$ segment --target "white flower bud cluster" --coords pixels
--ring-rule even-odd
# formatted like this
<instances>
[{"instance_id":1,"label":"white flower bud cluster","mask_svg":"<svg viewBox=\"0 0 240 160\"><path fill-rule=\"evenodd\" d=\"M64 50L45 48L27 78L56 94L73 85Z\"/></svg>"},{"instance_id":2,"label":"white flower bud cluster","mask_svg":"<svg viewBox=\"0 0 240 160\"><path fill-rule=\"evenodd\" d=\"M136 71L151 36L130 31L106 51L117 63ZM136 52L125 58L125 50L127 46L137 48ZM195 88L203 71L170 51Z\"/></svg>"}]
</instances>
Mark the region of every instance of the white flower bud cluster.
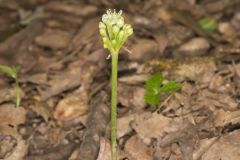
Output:
<instances>
[{"instance_id":1,"label":"white flower bud cluster","mask_svg":"<svg viewBox=\"0 0 240 160\"><path fill-rule=\"evenodd\" d=\"M125 42L130 35L133 34L133 30L130 24L125 24L124 19L122 16L122 11L120 11L117 13L114 9L113 13L111 10L107 10L107 13L102 16L102 22L99 23L99 31L102 37L104 45L104 48L106 48L112 53L118 53L119 50Z\"/></svg>"}]
</instances>

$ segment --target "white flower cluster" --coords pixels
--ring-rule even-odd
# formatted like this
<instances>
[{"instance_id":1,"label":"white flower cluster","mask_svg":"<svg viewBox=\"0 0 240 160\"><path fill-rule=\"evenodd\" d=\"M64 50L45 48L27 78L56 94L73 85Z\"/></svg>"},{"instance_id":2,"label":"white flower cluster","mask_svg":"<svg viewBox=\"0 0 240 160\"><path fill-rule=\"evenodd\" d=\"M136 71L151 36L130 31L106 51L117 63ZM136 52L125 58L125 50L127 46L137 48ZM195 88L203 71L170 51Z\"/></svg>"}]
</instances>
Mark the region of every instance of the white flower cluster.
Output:
<instances>
[{"instance_id":1,"label":"white flower cluster","mask_svg":"<svg viewBox=\"0 0 240 160\"><path fill-rule=\"evenodd\" d=\"M122 10L120 10L117 14L115 10L112 12L110 9L106 11L108 12L102 16L102 22L106 24L107 25L119 25L117 26L122 27L124 24L124 18L122 16Z\"/></svg>"},{"instance_id":2,"label":"white flower cluster","mask_svg":"<svg viewBox=\"0 0 240 160\"><path fill-rule=\"evenodd\" d=\"M102 16L102 22L99 23L99 31L102 37L104 45L104 48L108 48L111 53L118 53L119 50L125 42L130 35L133 34L133 30L130 24L125 24L124 19L122 16L122 11L120 11L117 13L114 9L113 13L111 10L107 10L107 13Z\"/></svg>"}]
</instances>

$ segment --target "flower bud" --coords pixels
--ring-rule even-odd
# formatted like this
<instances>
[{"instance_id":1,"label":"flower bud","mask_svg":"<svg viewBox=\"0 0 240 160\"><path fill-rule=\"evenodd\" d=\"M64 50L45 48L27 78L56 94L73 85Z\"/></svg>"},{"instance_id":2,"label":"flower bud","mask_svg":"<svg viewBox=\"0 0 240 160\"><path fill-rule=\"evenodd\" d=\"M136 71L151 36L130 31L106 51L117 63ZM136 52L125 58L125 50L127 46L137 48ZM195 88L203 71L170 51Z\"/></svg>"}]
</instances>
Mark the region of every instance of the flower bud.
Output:
<instances>
[{"instance_id":1,"label":"flower bud","mask_svg":"<svg viewBox=\"0 0 240 160\"><path fill-rule=\"evenodd\" d=\"M126 29L130 29L131 27L131 25L127 24L125 25Z\"/></svg>"},{"instance_id":2,"label":"flower bud","mask_svg":"<svg viewBox=\"0 0 240 160\"><path fill-rule=\"evenodd\" d=\"M128 36L132 35L133 33L133 29L132 28L128 28L126 32Z\"/></svg>"},{"instance_id":3,"label":"flower bud","mask_svg":"<svg viewBox=\"0 0 240 160\"><path fill-rule=\"evenodd\" d=\"M106 30L102 28L99 30L101 36L102 35L103 37L107 36Z\"/></svg>"},{"instance_id":4,"label":"flower bud","mask_svg":"<svg viewBox=\"0 0 240 160\"><path fill-rule=\"evenodd\" d=\"M117 24L120 28L123 27L124 23L124 19L122 18L118 20Z\"/></svg>"},{"instance_id":5,"label":"flower bud","mask_svg":"<svg viewBox=\"0 0 240 160\"><path fill-rule=\"evenodd\" d=\"M107 50L108 46L109 45L104 44L104 46L103 44L104 48L106 48Z\"/></svg>"},{"instance_id":6,"label":"flower bud","mask_svg":"<svg viewBox=\"0 0 240 160\"><path fill-rule=\"evenodd\" d=\"M121 30L118 35L118 41L121 43L124 37L124 32L125 31Z\"/></svg>"},{"instance_id":7,"label":"flower bud","mask_svg":"<svg viewBox=\"0 0 240 160\"><path fill-rule=\"evenodd\" d=\"M118 35L120 28L116 25L114 26L113 27L113 33L115 37Z\"/></svg>"},{"instance_id":8,"label":"flower bud","mask_svg":"<svg viewBox=\"0 0 240 160\"><path fill-rule=\"evenodd\" d=\"M103 41L105 43L103 44L108 43L108 38L107 37L103 37Z\"/></svg>"},{"instance_id":9,"label":"flower bud","mask_svg":"<svg viewBox=\"0 0 240 160\"><path fill-rule=\"evenodd\" d=\"M104 23L102 22L100 22L99 25L99 29L106 29L106 27Z\"/></svg>"}]
</instances>

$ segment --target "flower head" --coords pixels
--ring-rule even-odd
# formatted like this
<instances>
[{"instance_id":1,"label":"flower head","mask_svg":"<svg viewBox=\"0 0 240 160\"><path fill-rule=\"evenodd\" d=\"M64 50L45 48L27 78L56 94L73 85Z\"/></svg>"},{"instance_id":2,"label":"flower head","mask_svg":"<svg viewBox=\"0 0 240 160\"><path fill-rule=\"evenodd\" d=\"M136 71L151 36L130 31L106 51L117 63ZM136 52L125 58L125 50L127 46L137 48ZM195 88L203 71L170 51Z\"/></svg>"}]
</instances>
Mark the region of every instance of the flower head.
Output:
<instances>
[{"instance_id":1,"label":"flower head","mask_svg":"<svg viewBox=\"0 0 240 160\"><path fill-rule=\"evenodd\" d=\"M122 27L124 23L124 18L122 16L122 12L121 10L117 13L114 9L113 13L111 10L107 10L107 13L102 16L102 22L106 24L107 25L119 25L117 26Z\"/></svg>"},{"instance_id":2,"label":"flower head","mask_svg":"<svg viewBox=\"0 0 240 160\"><path fill-rule=\"evenodd\" d=\"M114 9L113 13L111 10L107 10L106 15L105 13L102 17L102 21L99 24L99 30L100 34L102 37L104 45L104 48L106 48L112 53L118 53L119 50L125 42L130 35L133 34L133 30L130 24L125 24L124 19L122 16L122 12L121 10L117 13Z\"/></svg>"}]
</instances>

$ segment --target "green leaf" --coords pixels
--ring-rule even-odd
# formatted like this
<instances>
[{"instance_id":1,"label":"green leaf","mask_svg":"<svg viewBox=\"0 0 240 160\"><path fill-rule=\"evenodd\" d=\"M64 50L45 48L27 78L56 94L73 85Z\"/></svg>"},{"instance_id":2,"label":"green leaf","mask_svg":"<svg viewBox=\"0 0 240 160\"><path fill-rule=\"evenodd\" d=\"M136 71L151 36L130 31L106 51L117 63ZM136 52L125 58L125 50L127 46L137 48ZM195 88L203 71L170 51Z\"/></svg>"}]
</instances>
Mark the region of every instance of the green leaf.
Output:
<instances>
[{"instance_id":1,"label":"green leaf","mask_svg":"<svg viewBox=\"0 0 240 160\"><path fill-rule=\"evenodd\" d=\"M15 67L11 67L3 65L0 65L0 72L1 72L9 76L10 76L15 79L17 78L18 71L19 69Z\"/></svg>"},{"instance_id":2,"label":"green leaf","mask_svg":"<svg viewBox=\"0 0 240 160\"><path fill-rule=\"evenodd\" d=\"M161 96L160 98L161 93L165 93L174 92L180 89L181 88L181 84L174 81L170 81L167 83L163 85L162 83L164 79L164 78L160 73L156 73L151 76L150 77L147 81L145 85L146 91L145 96L144 94L144 99L146 103L153 107L159 104L160 100Z\"/></svg>"},{"instance_id":3,"label":"green leaf","mask_svg":"<svg viewBox=\"0 0 240 160\"><path fill-rule=\"evenodd\" d=\"M169 82L163 85L163 86L158 90L163 93L175 92L181 88L181 84L177 82L173 81L169 81Z\"/></svg>"},{"instance_id":4,"label":"green leaf","mask_svg":"<svg viewBox=\"0 0 240 160\"><path fill-rule=\"evenodd\" d=\"M160 87L164 78L163 78L162 74L158 73L151 75L147 82L146 81L145 88L148 90L158 90Z\"/></svg>"},{"instance_id":5,"label":"green leaf","mask_svg":"<svg viewBox=\"0 0 240 160\"><path fill-rule=\"evenodd\" d=\"M207 18L203 18L199 20L198 19L198 23L203 30L207 32L212 32L216 29L217 25L214 19L209 17L205 17Z\"/></svg>"},{"instance_id":6,"label":"green leaf","mask_svg":"<svg viewBox=\"0 0 240 160\"><path fill-rule=\"evenodd\" d=\"M151 91L147 91L144 96L144 99L146 103L153 107L153 106L157 106L155 105L159 104L160 100L160 94L158 93L157 95L155 92Z\"/></svg>"}]
</instances>

